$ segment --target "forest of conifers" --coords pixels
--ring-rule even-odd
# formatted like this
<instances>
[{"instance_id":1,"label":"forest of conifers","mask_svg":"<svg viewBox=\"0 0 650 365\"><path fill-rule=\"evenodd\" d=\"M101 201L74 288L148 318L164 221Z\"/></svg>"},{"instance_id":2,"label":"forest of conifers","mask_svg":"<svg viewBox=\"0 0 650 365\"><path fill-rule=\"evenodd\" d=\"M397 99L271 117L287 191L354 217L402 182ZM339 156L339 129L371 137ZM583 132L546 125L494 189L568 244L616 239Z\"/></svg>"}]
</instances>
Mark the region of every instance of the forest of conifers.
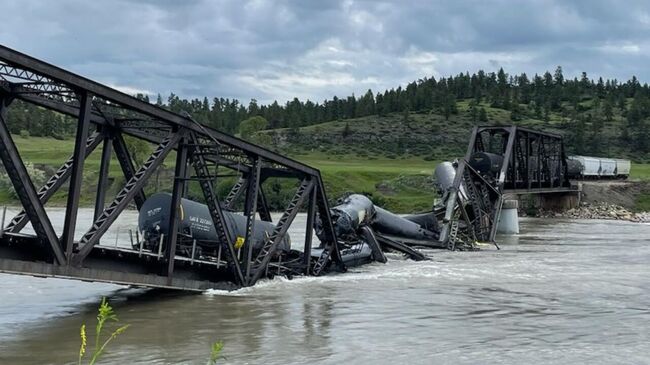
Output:
<instances>
[{"instance_id":1,"label":"forest of conifers","mask_svg":"<svg viewBox=\"0 0 650 365\"><path fill-rule=\"evenodd\" d=\"M155 101L144 95L136 96L176 112L187 111L197 120L211 127L233 134L237 133L241 122L256 115L267 120L266 129L287 128L294 129L329 121L400 112L430 111L448 118L457 112L456 101L469 100L472 119L478 123L490 123L482 105L488 103L490 107L509 110L511 123L526 119L549 120L551 115L562 115L566 129L570 130L569 142L577 152L598 153L603 129L616 118L620 119L618 135L607 142L644 154L650 151L650 88L633 77L627 81L592 79L584 72L580 78L565 78L560 66L553 73L547 72L541 75L509 75L502 69L496 72L479 71L471 75L467 73L445 78L424 78L396 88L375 93L371 89L361 96L335 97L321 102L303 101L296 98L283 104L276 102L263 106L253 99L246 105L237 100L217 97L187 100L172 93L165 101L159 94ZM53 137L61 140L74 135L75 124L73 120L31 105L17 102L10 108L8 120L10 131L16 134Z\"/></svg>"}]
</instances>

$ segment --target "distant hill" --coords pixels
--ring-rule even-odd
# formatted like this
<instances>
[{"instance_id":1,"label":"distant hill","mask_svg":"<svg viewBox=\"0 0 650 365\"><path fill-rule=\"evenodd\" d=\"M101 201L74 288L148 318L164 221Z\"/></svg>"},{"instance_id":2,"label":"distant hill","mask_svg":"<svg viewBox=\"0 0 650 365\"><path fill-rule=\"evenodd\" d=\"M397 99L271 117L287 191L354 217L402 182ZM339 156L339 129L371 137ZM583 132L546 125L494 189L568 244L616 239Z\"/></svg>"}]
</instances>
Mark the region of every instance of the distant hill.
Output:
<instances>
[{"instance_id":1,"label":"distant hill","mask_svg":"<svg viewBox=\"0 0 650 365\"><path fill-rule=\"evenodd\" d=\"M600 155L630 158L640 163L650 162L650 156L646 153L637 153L629 148L630 143L620 136L626 122L619 110L613 111L611 120L601 127L595 142L593 132L593 121L587 122L583 125L580 149L576 144L576 127L566 115L567 109L549 113L547 121L526 115L522 115L520 120L512 121L512 111L490 106L487 102L474 104L471 100L457 101L456 111L447 118L434 110L404 113L390 113L384 116L375 115L334 121L298 128L285 128L260 131L251 138L279 151L297 155L316 152L334 155L354 155L360 158L369 158L380 156L391 158L408 157L415 157L427 160L442 160L463 156L466 150L471 129L476 125L518 125L563 135L568 153L589 153ZM586 100L578 104L584 113L601 113L593 108L593 100ZM485 110L484 120L476 120L473 109ZM525 109L526 105L521 105L520 109ZM625 103L632 103L631 99Z\"/></svg>"}]
</instances>

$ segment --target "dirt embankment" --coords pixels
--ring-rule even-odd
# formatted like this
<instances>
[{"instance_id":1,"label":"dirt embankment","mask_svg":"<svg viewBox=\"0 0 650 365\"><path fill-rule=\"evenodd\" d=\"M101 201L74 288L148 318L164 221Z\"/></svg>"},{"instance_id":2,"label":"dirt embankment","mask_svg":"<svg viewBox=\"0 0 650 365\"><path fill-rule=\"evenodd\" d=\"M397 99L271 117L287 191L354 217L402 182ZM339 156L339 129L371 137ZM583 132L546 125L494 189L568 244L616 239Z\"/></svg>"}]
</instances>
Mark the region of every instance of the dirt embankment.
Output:
<instances>
[{"instance_id":1,"label":"dirt embankment","mask_svg":"<svg viewBox=\"0 0 650 365\"><path fill-rule=\"evenodd\" d=\"M582 185L582 194L580 206L563 212L548 212L540 211L538 216L545 217L557 217L583 219L605 219L622 220L638 222L650 222L650 212L639 210L646 210L640 201L647 198L650 194L650 181L589 181L587 182L580 182Z\"/></svg>"},{"instance_id":2,"label":"dirt embankment","mask_svg":"<svg viewBox=\"0 0 650 365\"><path fill-rule=\"evenodd\" d=\"M635 210L639 197L644 194L650 194L650 181L588 181L582 183L582 195L581 202L591 204L600 204L605 203L620 206L629 210Z\"/></svg>"}]
</instances>

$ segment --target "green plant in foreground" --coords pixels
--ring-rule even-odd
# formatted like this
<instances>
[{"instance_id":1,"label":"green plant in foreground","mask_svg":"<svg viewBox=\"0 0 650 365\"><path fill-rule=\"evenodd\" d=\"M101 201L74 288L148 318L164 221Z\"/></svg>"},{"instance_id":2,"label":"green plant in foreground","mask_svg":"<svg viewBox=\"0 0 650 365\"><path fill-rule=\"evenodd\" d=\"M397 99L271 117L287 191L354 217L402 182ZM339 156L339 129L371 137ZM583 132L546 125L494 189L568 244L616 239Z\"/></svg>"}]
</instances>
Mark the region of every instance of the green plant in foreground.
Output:
<instances>
[{"instance_id":1,"label":"green plant in foreground","mask_svg":"<svg viewBox=\"0 0 650 365\"><path fill-rule=\"evenodd\" d=\"M91 365L95 364L96 362L103 353L109 343L119 335L123 333L129 326L128 324L119 327L112 332L104 341L100 347L100 340L102 332L107 321L112 321L117 322L119 321L112 307L108 303L104 297L98 310L97 320L97 324L95 328L95 345L90 360L88 364ZM79 354L78 364L81 364L84 356L86 354L87 342L86 326L83 324L80 329L81 344Z\"/></svg>"},{"instance_id":2,"label":"green plant in foreground","mask_svg":"<svg viewBox=\"0 0 650 365\"><path fill-rule=\"evenodd\" d=\"M221 350L222 352L224 346L222 341L218 341L214 343L213 343L211 347L210 359L209 360L208 365L212 365L216 364L217 360L221 358L225 358L225 357L221 355Z\"/></svg>"}]
</instances>

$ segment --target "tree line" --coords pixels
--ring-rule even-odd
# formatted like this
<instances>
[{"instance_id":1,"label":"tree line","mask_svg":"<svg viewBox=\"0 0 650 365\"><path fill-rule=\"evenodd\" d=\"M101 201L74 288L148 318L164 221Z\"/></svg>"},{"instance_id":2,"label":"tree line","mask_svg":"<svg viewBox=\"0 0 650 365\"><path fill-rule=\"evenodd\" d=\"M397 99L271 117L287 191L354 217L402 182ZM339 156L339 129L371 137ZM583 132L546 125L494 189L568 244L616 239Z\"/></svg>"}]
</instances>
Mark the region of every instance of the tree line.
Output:
<instances>
[{"instance_id":1,"label":"tree line","mask_svg":"<svg viewBox=\"0 0 650 365\"><path fill-rule=\"evenodd\" d=\"M295 98L283 104L276 102L264 105L252 99L247 105L236 99L220 98L184 99L173 93L165 100L159 94L154 102L145 95L136 95L141 99L176 112L186 111L203 124L233 134L239 132L242 121L255 117L262 117L268 122L262 125L267 129L286 128L293 129L329 121L376 115L428 111L440 114L447 118L458 112L457 100L470 100L470 112L475 122L489 122L483 105L508 110L513 123L530 117L549 122L553 113L562 115L562 125L571 131L569 140L578 153L598 152L603 142L603 128L619 114L625 121L619 135L620 141L644 153L649 152L650 146L647 140L650 128L650 90L647 84L641 84L635 76L624 82L613 79L590 79L586 73L572 79L564 77L561 66L553 73L547 72L530 77L525 73L510 76L502 68L496 72L479 71L473 74L465 73L443 78L426 77L399 87L375 93L371 89L361 96L336 97L320 102ZM71 119L26 103L14 103L18 106L10 108L8 121L10 132L41 136L65 137L74 133L75 122Z\"/></svg>"}]
</instances>

